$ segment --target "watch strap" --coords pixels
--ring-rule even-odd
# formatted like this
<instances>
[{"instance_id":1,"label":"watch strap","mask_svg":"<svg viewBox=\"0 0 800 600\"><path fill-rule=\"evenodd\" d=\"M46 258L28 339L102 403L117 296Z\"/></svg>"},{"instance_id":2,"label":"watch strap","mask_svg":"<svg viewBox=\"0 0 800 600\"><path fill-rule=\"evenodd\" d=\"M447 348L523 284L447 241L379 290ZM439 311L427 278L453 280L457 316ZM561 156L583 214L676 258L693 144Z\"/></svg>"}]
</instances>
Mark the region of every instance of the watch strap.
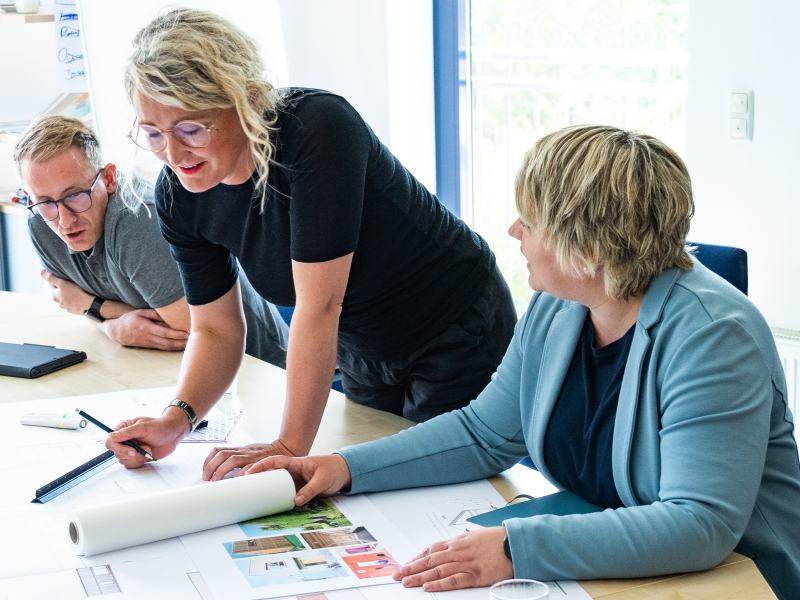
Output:
<instances>
[{"instance_id":1,"label":"watch strap","mask_svg":"<svg viewBox=\"0 0 800 600\"><path fill-rule=\"evenodd\" d=\"M196 428L197 422L197 417L195 412L191 406L185 402L179 399L173 399L169 404L165 409L165 410L171 406L175 406L183 410L189 422L192 432Z\"/></svg>"},{"instance_id":2,"label":"watch strap","mask_svg":"<svg viewBox=\"0 0 800 600\"><path fill-rule=\"evenodd\" d=\"M93 300L91 306L84 313L85 316L98 322L103 322L105 319L102 317L100 312L102 305L105 301L105 299L96 296Z\"/></svg>"}]
</instances>

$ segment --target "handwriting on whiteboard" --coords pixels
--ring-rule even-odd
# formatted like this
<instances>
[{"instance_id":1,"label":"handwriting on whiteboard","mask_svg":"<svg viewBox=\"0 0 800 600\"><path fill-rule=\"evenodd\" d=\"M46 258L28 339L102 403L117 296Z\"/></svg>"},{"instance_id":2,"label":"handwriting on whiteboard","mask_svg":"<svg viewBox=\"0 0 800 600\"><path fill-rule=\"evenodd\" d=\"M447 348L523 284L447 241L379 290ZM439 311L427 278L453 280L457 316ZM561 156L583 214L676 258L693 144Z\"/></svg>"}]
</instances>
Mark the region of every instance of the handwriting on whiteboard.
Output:
<instances>
[{"instance_id":1,"label":"handwriting on whiteboard","mask_svg":"<svg viewBox=\"0 0 800 600\"><path fill-rule=\"evenodd\" d=\"M76 0L55 0L54 7L54 16L56 23L56 55L59 91L63 92L78 93L88 91L88 86L82 41L80 22Z\"/></svg>"}]
</instances>

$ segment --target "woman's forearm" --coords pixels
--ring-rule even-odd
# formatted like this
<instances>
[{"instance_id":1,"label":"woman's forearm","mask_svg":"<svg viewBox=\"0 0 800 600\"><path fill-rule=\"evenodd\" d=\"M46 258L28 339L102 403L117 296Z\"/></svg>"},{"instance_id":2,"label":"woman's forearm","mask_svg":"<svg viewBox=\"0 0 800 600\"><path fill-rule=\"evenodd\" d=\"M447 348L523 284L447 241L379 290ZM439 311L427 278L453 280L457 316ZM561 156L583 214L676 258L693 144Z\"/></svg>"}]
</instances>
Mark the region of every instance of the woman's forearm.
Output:
<instances>
[{"instance_id":1,"label":"woman's forearm","mask_svg":"<svg viewBox=\"0 0 800 600\"><path fill-rule=\"evenodd\" d=\"M336 363L337 351L338 326L341 307L335 304L320 309L305 310L301 306L294 312L290 329L287 363L287 394L280 436L281 440L293 454L300 456L308 454L317 432L331 387Z\"/></svg>"},{"instance_id":2,"label":"woman's forearm","mask_svg":"<svg viewBox=\"0 0 800 600\"><path fill-rule=\"evenodd\" d=\"M246 327L242 310L238 284L218 300L206 305L191 307L191 330L179 374L176 397L192 406L199 420L209 411L231 384L241 364L245 349Z\"/></svg>"},{"instance_id":3,"label":"woman's forearm","mask_svg":"<svg viewBox=\"0 0 800 600\"><path fill-rule=\"evenodd\" d=\"M231 384L242 362L245 336L244 331L240 335L221 335L212 331L202 330L192 330L181 365L176 395L176 397L191 405L199 419L209 411Z\"/></svg>"}]
</instances>

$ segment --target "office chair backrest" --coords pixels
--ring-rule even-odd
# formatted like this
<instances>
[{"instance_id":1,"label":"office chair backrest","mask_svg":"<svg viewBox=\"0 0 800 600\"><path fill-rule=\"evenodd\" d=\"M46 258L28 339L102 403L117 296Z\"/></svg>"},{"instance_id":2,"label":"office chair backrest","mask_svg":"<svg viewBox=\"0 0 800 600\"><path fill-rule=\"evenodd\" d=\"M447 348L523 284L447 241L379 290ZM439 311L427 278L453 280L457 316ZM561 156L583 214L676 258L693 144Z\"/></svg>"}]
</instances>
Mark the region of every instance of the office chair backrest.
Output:
<instances>
[{"instance_id":1,"label":"office chair backrest","mask_svg":"<svg viewBox=\"0 0 800 600\"><path fill-rule=\"evenodd\" d=\"M748 270L747 253L742 249L725 246L687 242L692 246L696 247L695 257L707 268L723 278L747 296L748 290Z\"/></svg>"},{"instance_id":2,"label":"office chair backrest","mask_svg":"<svg viewBox=\"0 0 800 600\"><path fill-rule=\"evenodd\" d=\"M279 313L280 313L287 325L291 325L292 318L295 307L287 307L275 305ZM332 387L335 391L343 392L342 376L337 366L334 376Z\"/></svg>"},{"instance_id":3,"label":"office chair backrest","mask_svg":"<svg viewBox=\"0 0 800 600\"><path fill-rule=\"evenodd\" d=\"M290 325L292 317L294 311L294 307L287 307L275 305L279 313L280 313L287 325Z\"/></svg>"}]
</instances>

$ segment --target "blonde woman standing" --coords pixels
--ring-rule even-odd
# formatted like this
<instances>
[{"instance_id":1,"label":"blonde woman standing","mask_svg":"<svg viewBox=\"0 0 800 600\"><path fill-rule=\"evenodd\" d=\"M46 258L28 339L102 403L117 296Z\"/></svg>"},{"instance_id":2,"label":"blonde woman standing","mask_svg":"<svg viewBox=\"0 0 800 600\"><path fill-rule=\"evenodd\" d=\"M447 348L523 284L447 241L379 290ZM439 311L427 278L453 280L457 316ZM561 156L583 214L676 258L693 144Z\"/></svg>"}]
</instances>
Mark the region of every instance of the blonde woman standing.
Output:
<instances>
[{"instance_id":1,"label":"blonde woman standing","mask_svg":"<svg viewBox=\"0 0 800 600\"><path fill-rule=\"evenodd\" d=\"M314 440L338 360L346 395L352 400L420 422L467 404L489 381L512 336L516 317L507 287L484 240L453 216L398 162L344 98L316 89L274 89L265 79L256 44L232 24L212 13L180 8L155 19L137 35L126 73L126 87L137 117L130 138L166 163L156 187L156 205L162 231L179 266L191 312L192 329L181 369L176 399L160 419L141 418L123 422L107 442L125 466L136 467L143 463L119 442L134 438L158 459L169 454L194 423L213 406L234 377L242 358L245 335L237 278L237 258L256 291L274 304L296 307L289 332L287 399L279 438L270 443L212 452L205 464L203 478L214 479L273 454L306 455Z\"/></svg>"}]
</instances>

